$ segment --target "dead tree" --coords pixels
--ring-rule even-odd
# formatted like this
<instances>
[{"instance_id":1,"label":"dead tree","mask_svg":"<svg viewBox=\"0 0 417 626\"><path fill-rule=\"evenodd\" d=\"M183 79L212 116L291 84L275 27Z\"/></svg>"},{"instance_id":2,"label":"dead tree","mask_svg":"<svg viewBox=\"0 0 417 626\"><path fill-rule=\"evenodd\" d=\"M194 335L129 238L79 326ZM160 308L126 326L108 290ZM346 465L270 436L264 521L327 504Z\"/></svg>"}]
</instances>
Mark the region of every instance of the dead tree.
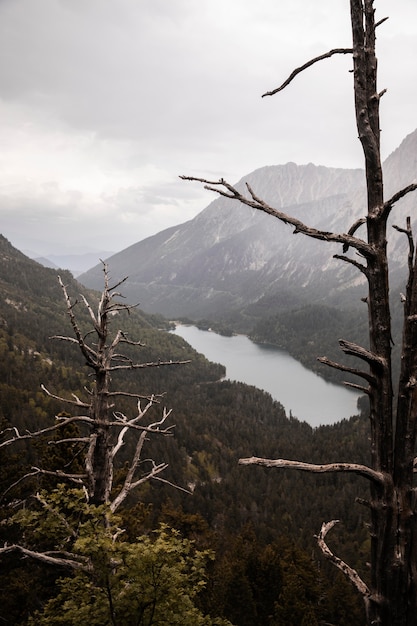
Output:
<instances>
[{"instance_id":1,"label":"dead tree","mask_svg":"<svg viewBox=\"0 0 417 626\"><path fill-rule=\"evenodd\" d=\"M357 375L363 382L354 386L369 396L370 466L345 463L318 465L282 459L272 460L261 458L239 459L242 465L259 465L316 472L353 472L367 479L370 486L369 508L370 512L371 560L370 580L368 584L346 563L333 554L325 542L326 534L335 525L336 520L323 524L318 540L321 550L349 579L364 598L368 624L387 626L417 626L417 529L416 524L417 502L414 481L417 405L417 261L410 218L404 227L395 227L405 235L408 248L408 277L405 295L400 374L398 385L394 387L391 357L391 318L389 296L387 245L387 220L396 202L417 188L416 183L400 190L388 200L384 200L380 145L379 108L382 93L377 89L377 61L375 51L375 30L385 19L375 22L374 0L350 0L353 46L349 48L338 48L313 59L295 70L282 85L264 96L274 95L289 85L296 76L317 62L337 54L351 54L353 58L354 96L357 127L364 154L367 192L367 212L365 217L354 224L343 234L314 229L267 204L247 184L247 193L242 193L224 180L212 181L184 176L184 179L201 181L209 189L273 216L294 228L294 233L301 233L309 237L341 244L344 252L334 257L351 265L365 276L368 286L368 298L369 348L344 340L339 341L343 353L355 356L363 364L359 367L349 367L322 357L320 361L328 366ZM366 223L366 237L360 238L356 233L361 225ZM355 257L346 255L349 248L357 252Z\"/></svg>"},{"instance_id":2,"label":"dead tree","mask_svg":"<svg viewBox=\"0 0 417 626\"><path fill-rule=\"evenodd\" d=\"M123 346L139 347L145 345L140 342L131 340L122 330L110 333L110 320L114 321L120 312L129 312L133 307L122 303L117 289L126 279L110 287L107 267L104 263L104 287L96 314L85 297L80 296L92 323L92 328L84 334L75 312L78 301L72 301L63 282L59 277L74 335L74 336L55 336L56 339L74 344L81 352L88 368L92 370L93 383L85 389L86 401L74 394L68 399L54 394L42 385L43 389L48 396L69 405L75 414L68 416L57 415L53 425L36 431L20 433L16 428L5 429L0 447L11 445L19 441L54 435L49 444L54 445L71 445L76 442L84 447L84 465L82 473L70 473L61 468L51 470L35 467L24 477L40 475L54 476L62 482L68 481L83 489L89 512L98 515L103 527L108 531L112 528L109 514L114 513L132 492L147 481L156 480L171 484L160 475L169 466L164 462L157 463L152 459L142 457L146 440L153 436L171 436L173 427L166 424L171 411L161 407L162 396L152 395L148 396L112 389L112 375L116 372L124 372L146 368L170 366L188 363L189 361L161 361L138 363L120 351ZM0 556L14 553L57 567L65 567L73 571L80 570L93 575L95 566L92 560L71 547L78 536L79 529L72 528L64 514L42 494L37 492L33 497L39 507L67 530L67 549L35 550L25 545L7 544L0 548ZM134 450L125 467L125 474L121 484L115 485L113 480L116 461L128 438ZM135 401L137 408L132 418L115 408L116 400L123 397ZM77 424L80 435L70 438L55 436L69 424ZM154 420L150 415L155 408L159 410ZM123 531L117 528L112 541ZM178 489L187 490L173 484Z\"/></svg>"},{"instance_id":3,"label":"dead tree","mask_svg":"<svg viewBox=\"0 0 417 626\"><path fill-rule=\"evenodd\" d=\"M145 482L153 479L167 482L160 475L167 467L166 462L157 463L152 459L143 459L144 442L152 435L161 436L171 435L173 427L166 424L171 412L164 407L155 420L148 419L151 413L161 402L161 396L153 395L147 396L112 389L111 381L114 373L149 368L180 365L190 361L161 361L138 363L120 351L122 346L141 347L143 343L129 339L123 331L119 330L111 337L110 322L119 312L129 312L133 307L120 302L121 294L116 290L126 279L110 287L108 269L104 263L104 287L96 314L84 295L80 298L87 309L93 328L84 334L74 311L79 301L72 301L60 277L59 281L62 288L74 336L57 336L53 338L77 345L85 360L86 366L92 370L93 382L87 390L85 401L74 394L69 399L54 394L42 385L44 392L49 396L70 406L76 415L66 416L56 416L54 424L38 431L21 433L15 428L6 429L0 447L10 445L18 441L27 440L55 433L68 424L77 424L80 428L80 437L57 439L49 443L56 445L67 445L76 441L85 446L83 474L70 474L59 468L52 471L34 467L30 475L47 474L82 486L87 494L90 503L96 505L107 504L114 513L131 492ZM128 436L131 444L135 440L134 448L123 483L115 488L113 480L115 464ZM115 408L115 401L123 397L132 399L136 404L136 412L131 418Z\"/></svg>"}]
</instances>

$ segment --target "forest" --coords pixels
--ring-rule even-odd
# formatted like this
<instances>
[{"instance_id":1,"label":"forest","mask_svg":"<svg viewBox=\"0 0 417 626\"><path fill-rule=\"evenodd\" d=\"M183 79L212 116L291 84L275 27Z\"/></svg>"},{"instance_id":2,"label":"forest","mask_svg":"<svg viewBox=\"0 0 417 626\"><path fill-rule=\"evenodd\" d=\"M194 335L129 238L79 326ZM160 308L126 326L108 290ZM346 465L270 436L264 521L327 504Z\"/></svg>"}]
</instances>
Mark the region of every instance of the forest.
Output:
<instances>
[{"instance_id":1,"label":"forest","mask_svg":"<svg viewBox=\"0 0 417 626\"><path fill-rule=\"evenodd\" d=\"M172 436L150 437L146 444L146 457L167 464L163 481L149 480L132 493L106 526L100 523L104 509L88 504L78 486L59 479L53 468L78 471L83 452L76 427L69 424L61 435L74 441L61 447L51 444L57 433L0 446L1 537L0 616L4 624L78 624L88 619L92 624L224 624L264 626L334 624L345 626L364 624L363 604L347 581L324 560L314 539L324 521L336 517L342 521L332 536L332 547L365 577L368 551L367 508L356 501L367 489L359 477L332 474L315 476L238 466L238 458L253 455L294 458L316 462L345 460L367 463L367 418L362 413L336 424L315 429L285 414L282 406L255 388L222 380L223 366L207 362L180 338L167 332L170 322L144 313L138 308L116 320L124 332L146 344L138 348L140 361L183 360L191 362L174 367L141 369L135 372L115 373L114 384L129 393L160 394L172 411ZM47 427L68 409L60 401L41 390L43 384L56 396L82 396L91 376L75 346L51 339L53 335L71 334L71 327L57 273L26 258L1 236L0 240L0 415L4 443L13 427L23 433ZM70 568L31 557L32 553L52 555L76 552L81 562L94 563L93 571ZM81 293L96 306L100 294L83 289L68 272L60 274L74 300ZM133 445L128 438L115 470L115 488L123 481ZM122 399L122 411L131 411L129 396ZM81 323L88 325L88 315L80 308ZM20 546L26 551L6 551L11 544Z\"/></svg>"},{"instance_id":2,"label":"forest","mask_svg":"<svg viewBox=\"0 0 417 626\"><path fill-rule=\"evenodd\" d=\"M342 337L349 337L357 344L365 344L367 340L367 320L365 307L338 308L326 305L311 304L291 308L287 310L260 317L254 324L249 336L255 342L273 345L285 350L304 365L324 378L339 383L346 380L354 381L354 377L345 372L334 370L324 366L319 362L317 357L326 354L330 359L341 360L338 340ZM393 290L392 304L392 319L393 353L397 358L401 341L401 303L398 295L403 289L399 287ZM345 364L354 364L354 359L345 356L341 358ZM398 369L397 362L394 358L394 374L398 376Z\"/></svg>"}]
</instances>

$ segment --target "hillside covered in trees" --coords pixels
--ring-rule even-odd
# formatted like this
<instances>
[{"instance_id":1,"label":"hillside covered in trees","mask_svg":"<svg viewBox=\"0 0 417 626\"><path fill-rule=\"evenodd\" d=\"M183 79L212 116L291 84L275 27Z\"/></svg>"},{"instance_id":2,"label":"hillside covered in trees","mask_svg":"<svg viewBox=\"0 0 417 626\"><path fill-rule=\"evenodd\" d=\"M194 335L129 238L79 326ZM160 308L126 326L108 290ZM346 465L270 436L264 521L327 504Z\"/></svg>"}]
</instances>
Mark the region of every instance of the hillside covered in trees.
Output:
<instances>
[{"instance_id":1,"label":"hillside covered in trees","mask_svg":"<svg viewBox=\"0 0 417 626\"><path fill-rule=\"evenodd\" d=\"M331 426L312 429L309 425L287 417L281 405L254 387L222 380L224 367L210 363L178 337L167 332L169 325L164 319L146 314L138 308L116 322L125 332L147 345L139 349L141 361L190 360L188 364L173 368L151 368L116 376L116 384L131 393L164 394L163 400L172 410L173 437L151 438L146 454L168 464L163 482L147 481L122 507L119 520L125 530L125 542L133 555L138 536L148 538L140 543L142 556L152 543L154 551L167 540L172 550L185 550L185 545L174 541L192 541L194 558L210 549L213 559L206 565L205 582L193 596L196 607L213 621L225 619L237 626L291 626L329 624L352 626L363 623L362 605L346 581L322 561L314 537L324 520L337 517L343 522L331 538L338 553L360 569L369 549L366 508L353 502L365 489L359 478L342 476L310 476L238 466L238 458L252 455L293 458L312 462L339 461L367 462L366 418L360 415ZM56 272L28 259L0 237L0 414L3 430L16 426L21 433L47 427L65 407L40 389L42 384L56 395L82 395L90 374L76 348L51 339L53 335L70 334L71 330ZM23 527L16 522L16 512L33 508L34 495L44 491L57 498L58 482L55 477L37 474L20 481L36 467L67 463L72 450L60 455L48 443L48 438L0 447L1 544L22 542L43 549L50 544L53 530L38 532L33 522ZM49 621L36 622L36 612L67 604L69 589L79 589L77 575L68 580L68 571L13 553L1 555L1 587L0 619L4 624L62 623L51 617ZM74 300L80 292L97 304L99 295L83 288L66 272L60 274ZM154 542L154 532L162 523L179 533L169 540L162 534ZM129 440L116 471L123 478L124 462L129 453ZM141 624L162 623L155 620L135 622Z\"/></svg>"}]
</instances>

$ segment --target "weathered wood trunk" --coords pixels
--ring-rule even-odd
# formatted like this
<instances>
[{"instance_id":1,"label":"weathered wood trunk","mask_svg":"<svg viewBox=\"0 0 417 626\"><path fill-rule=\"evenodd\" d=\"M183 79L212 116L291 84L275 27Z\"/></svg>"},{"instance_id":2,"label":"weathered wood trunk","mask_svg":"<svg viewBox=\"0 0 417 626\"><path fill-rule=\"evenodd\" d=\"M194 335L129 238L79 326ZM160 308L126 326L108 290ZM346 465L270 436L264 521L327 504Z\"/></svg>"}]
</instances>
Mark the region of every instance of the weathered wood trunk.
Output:
<instances>
[{"instance_id":1,"label":"weathered wood trunk","mask_svg":"<svg viewBox=\"0 0 417 626\"><path fill-rule=\"evenodd\" d=\"M380 95L377 90L377 62L375 54L375 28L373 0L351 0L351 13L353 41L355 107L358 132L365 158L367 193L367 238L373 252L367 259L366 275L369 287L368 303L370 352L376 357L369 362L373 382L370 388L371 462L372 468L384 474L382 485L371 484L371 593L368 610L368 624L380 624L384 626L417 626L416 588L416 512L413 482L413 465L415 445L416 391L415 385L417 338L416 320L411 319L417 312L413 247L409 250L409 278L405 306L402 364L396 415L394 414L391 357L391 329L386 232L390 205L384 203L382 170L380 154L379 105Z\"/></svg>"},{"instance_id":2,"label":"weathered wood trunk","mask_svg":"<svg viewBox=\"0 0 417 626\"><path fill-rule=\"evenodd\" d=\"M109 338L109 313L111 309L111 295L108 290L107 275L105 285L95 324L95 329L97 336L97 346L95 362L91 364L95 372L95 380L90 407L90 416L93 420L94 425L91 436L89 450L86 460L86 468L89 479L89 490L90 502L95 505L108 504L113 480L113 462L111 456L112 445L110 420L111 416L111 407L109 403L109 396L111 377L110 373L113 355L113 351L108 344Z\"/></svg>"},{"instance_id":3,"label":"weathered wood trunk","mask_svg":"<svg viewBox=\"0 0 417 626\"><path fill-rule=\"evenodd\" d=\"M90 452L88 456L87 470L89 477L89 494L91 503L97 505L108 503L112 484L113 472L113 465L111 457L112 444L110 434L110 408L108 403L109 381L109 374L105 371L101 371L96 374L96 386L94 392L94 396L91 405L91 416L94 421L94 426L90 443Z\"/></svg>"}]
</instances>

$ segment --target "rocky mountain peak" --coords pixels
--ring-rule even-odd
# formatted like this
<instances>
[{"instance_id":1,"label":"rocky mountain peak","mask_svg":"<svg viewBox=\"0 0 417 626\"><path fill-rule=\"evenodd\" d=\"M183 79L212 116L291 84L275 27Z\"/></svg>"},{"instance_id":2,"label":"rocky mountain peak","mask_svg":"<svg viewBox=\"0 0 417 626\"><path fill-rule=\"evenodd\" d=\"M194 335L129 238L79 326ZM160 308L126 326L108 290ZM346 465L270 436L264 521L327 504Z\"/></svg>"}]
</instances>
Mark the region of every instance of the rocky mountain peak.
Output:
<instances>
[{"instance_id":1,"label":"rocky mountain peak","mask_svg":"<svg viewBox=\"0 0 417 626\"><path fill-rule=\"evenodd\" d=\"M187 316L195 319L199 317L225 317L238 314L242 318L261 301L280 302L279 306L285 307L285 299L278 294L297 292L297 299L306 302L339 303L364 296L364 279L352 267L334 259L333 254L342 252L337 245L320 242L300 235L294 236L293 229L270 216L223 197L217 197L193 220L159 233L109 258L113 276L130 276L125 286L130 300L140 301L145 311L161 313L169 317ZM235 185L245 194L247 182L256 194L272 206L296 217L311 226L335 232L346 232L355 221L366 214L365 172L360 169L329 168L312 164L300 165L290 162L283 165L264 166L246 175ZM417 131L407 137L385 163L386 190L398 190L416 179ZM80 281L90 287L98 287L102 268L98 266L79 277ZM400 268L402 258L407 256L396 234L391 247L396 255L396 269ZM403 211L408 211L415 198L410 195L398 204L398 214L401 221Z\"/></svg>"}]
</instances>

